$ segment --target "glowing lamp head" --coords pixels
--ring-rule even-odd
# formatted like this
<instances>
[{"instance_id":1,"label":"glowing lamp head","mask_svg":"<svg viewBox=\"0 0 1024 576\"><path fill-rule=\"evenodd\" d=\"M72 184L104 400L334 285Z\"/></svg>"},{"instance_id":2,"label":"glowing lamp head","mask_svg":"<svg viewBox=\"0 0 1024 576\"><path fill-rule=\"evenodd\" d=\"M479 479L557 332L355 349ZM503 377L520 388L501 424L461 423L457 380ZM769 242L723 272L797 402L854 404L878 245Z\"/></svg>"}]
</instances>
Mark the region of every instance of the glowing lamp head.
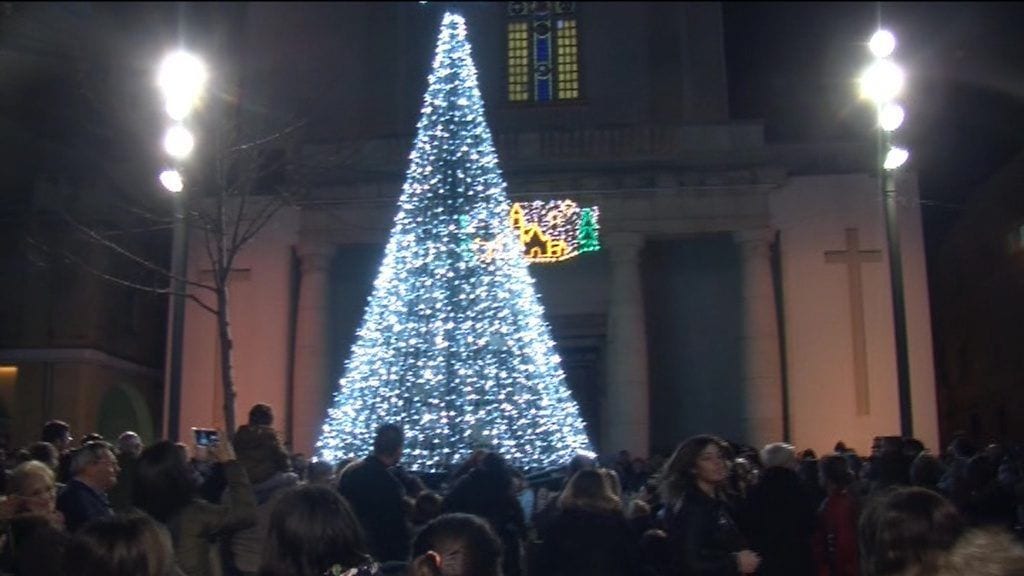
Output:
<instances>
[{"instance_id":1,"label":"glowing lamp head","mask_svg":"<svg viewBox=\"0 0 1024 576\"><path fill-rule=\"evenodd\" d=\"M904 74L901 68L889 60L877 60L863 74L860 79L860 89L861 97L868 99L878 104L888 103L901 92L904 82Z\"/></svg>"},{"instance_id":2,"label":"glowing lamp head","mask_svg":"<svg viewBox=\"0 0 1024 576\"><path fill-rule=\"evenodd\" d=\"M169 192L176 193L183 191L183 181L180 174L177 170L169 169L162 172L159 177L161 183Z\"/></svg>"},{"instance_id":3,"label":"glowing lamp head","mask_svg":"<svg viewBox=\"0 0 1024 576\"><path fill-rule=\"evenodd\" d=\"M891 55L895 49L896 41L895 36L890 32L886 30L879 30L874 33L869 41L869 48L873 55L878 58L885 58Z\"/></svg>"},{"instance_id":4,"label":"glowing lamp head","mask_svg":"<svg viewBox=\"0 0 1024 576\"><path fill-rule=\"evenodd\" d=\"M902 124L905 117L905 113L902 107L895 103L887 103L880 108L878 118L879 126L887 132L891 132L899 128Z\"/></svg>"},{"instance_id":5,"label":"glowing lamp head","mask_svg":"<svg viewBox=\"0 0 1024 576\"><path fill-rule=\"evenodd\" d=\"M207 78L207 72L205 66L197 57L182 51L178 51L169 55L163 60L158 73L157 83L164 95L166 112L172 119L180 121L188 115L197 103L203 91Z\"/></svg>"},{"instance_id":6,"label":"glowing lamp head","mask_svg":"<svg viewBox=\"0 0 1024 576\"><path fill-rule=\"evenodd\" d=\"M890 171L895 170L905 164L909 157L909 152L905 149L897 147L892 147L887 153L883 164L883 168Z\"/></svg>"},{"instance_id":7,"label":"glowing lamp head","mask_svg":"<svg viewBox=\"0 0 1024 576\"><path fill-rule=\"evenodd\" d=\"M178 159L182 159L188 156L194 148L194 138L190 132L184 127L180 125L175 125L168 129L163 141L165 150L171 156Z\"/></svg>"}]
</instances>

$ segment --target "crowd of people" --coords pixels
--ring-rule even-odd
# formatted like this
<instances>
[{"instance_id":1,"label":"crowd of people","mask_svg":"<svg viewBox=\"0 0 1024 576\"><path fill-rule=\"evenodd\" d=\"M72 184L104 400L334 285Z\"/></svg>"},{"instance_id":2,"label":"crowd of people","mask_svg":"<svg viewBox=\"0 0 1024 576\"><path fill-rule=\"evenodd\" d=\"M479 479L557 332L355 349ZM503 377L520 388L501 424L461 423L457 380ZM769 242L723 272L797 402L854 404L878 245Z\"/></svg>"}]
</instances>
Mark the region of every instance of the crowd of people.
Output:
<instances>
[{"instance_id":1,"label":"crowd of people","mask_svg":"<svg viewBox=\"0 0 1024 576\"><path fill-rule=\"evenodd\" d=\"M0 475L4 496L0 504L0 575L177 576L709 576L756 574L765 576L1024 575L1024 453L995 444L982 449L960 436L938 456L912 438L880 437L864 457L838 443L834 453L820 457L781 442L758 448L731 444L708 434L684 440L670 455L634 458L624 451L608 459L577 455L562 469L528 477L507 464L499 452L480 449L448 475L419 475L402 468L403 430L394 424L380 426L369 455L343 463L307 462L284 451L269 406L258 403L235 434L205 447L158 441L145 447L137 434L126 430L112 444L93 434L74 444L68 424L53 420L44 426L40 441L14 454Z\"/></svg>"}]
</instances>

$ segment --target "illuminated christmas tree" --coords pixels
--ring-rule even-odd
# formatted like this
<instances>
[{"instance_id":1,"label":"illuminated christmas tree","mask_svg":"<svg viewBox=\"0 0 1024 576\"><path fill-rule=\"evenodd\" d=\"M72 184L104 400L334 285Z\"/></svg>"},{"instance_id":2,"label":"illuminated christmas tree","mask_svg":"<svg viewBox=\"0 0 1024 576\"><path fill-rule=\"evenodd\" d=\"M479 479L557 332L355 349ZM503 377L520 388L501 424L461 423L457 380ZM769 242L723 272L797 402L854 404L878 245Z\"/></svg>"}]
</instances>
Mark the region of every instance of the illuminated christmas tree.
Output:
<instances>
[{"instance_id":1,"label":"illuminated christmas tree","mask_svg":"<svg viewBox=\"0 0 1024 576\"><path fill-rule=\"evenodd\" d=\"M445 14L397 215L364 317L317 445L319 457L331 461L368 454L377 425L399 423L405 430L404 464L414 470L439 471L466 458L476 447L496 449L512 464L528 470L564 464L576 453L590 449L582 419L570 393L517 235L507 223L510 207L484 111L462 16Z\"/></svg>"}]
</instances>

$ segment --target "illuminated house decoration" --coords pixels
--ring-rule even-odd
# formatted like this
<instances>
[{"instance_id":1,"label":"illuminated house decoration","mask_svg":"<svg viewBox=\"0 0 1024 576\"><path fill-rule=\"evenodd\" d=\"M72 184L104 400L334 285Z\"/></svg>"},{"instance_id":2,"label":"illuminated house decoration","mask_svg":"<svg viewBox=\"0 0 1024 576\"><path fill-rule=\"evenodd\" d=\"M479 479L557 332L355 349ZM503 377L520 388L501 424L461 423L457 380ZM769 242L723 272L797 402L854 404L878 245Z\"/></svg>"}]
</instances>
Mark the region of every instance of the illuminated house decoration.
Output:
<instances>
[{"instance_id":1,"label":"illuminated house decoration","mask_svg":"<svg viewBox=\"0 0 1024 576\"><path fill-rule=\"evenodd\" d=\"M537 201L512 204L510 211L510 224L518 235L528 261L546 263L563 261L584 253L599 250L598 223L598 207L581 208L573 200L558 200L556 201ZM488 252L493 255L493 249Z\"/></svg>"}]
</instances>

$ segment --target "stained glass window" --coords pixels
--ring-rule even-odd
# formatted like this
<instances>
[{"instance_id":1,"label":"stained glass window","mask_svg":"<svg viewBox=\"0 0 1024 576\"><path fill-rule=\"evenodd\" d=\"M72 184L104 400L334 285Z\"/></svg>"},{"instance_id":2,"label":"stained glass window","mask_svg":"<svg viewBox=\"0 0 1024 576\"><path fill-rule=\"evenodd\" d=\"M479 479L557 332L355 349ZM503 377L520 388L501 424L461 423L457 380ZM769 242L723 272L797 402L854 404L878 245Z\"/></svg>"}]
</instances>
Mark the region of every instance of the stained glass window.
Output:
<instances>
[{"instance_id":1,"label":"stained glass window","mask_svg":"<svg viewBox=\"0 0 1024 576\"><path fill-rule=\"evenodd\" d=\"M508 2L507 45L507 73L508 97L510 102L547 102L557 100L570 100L580 98L580 83L578 33L574 2Z\"/></svg>"}]
</instances>

